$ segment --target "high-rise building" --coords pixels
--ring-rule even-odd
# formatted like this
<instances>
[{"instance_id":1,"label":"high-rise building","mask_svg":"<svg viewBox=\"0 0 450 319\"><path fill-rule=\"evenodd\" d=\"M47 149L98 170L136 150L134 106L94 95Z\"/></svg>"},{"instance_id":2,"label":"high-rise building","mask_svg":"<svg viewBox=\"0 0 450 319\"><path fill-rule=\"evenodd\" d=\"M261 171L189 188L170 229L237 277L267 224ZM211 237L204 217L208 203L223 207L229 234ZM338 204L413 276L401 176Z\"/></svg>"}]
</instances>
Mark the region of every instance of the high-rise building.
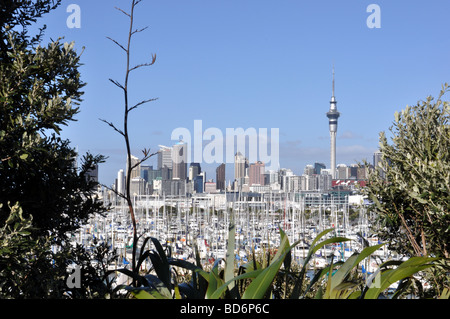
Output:
<instances>
[{"instance_id":1,"label":"high-rise building","mask_svg":"<svg viewBox=\"0 0 450 319\"><path fill-rule=\"evenodd\" d=\"M116 191L120 194L125 194L125 176L123 168L118 171L117 182L117 186Z\"/></svg>"},{"instance_id":2,"label":"high-rise building","mask_svg":"<svg viewBox=\"0 0 450 319\"><path fill-rule=\"evenodd\" d=\"M161 179L164 180L171 180L173 176L173 171L172 169L167 167L168 166L164 166L161 170Z\"/></svg>"},{"instance_id":3,"label":"high-rise building","mask_svg":"<svg viewBox=\"0 0 450 319\"><path fill-rule=\"evenodd\" d=\"M216 187L218 191L224 191L225 189L226 184L225 183L225 164L223 163L216 168Z\"/></svg>"},{"instance_id":4,"label":"high-rise building","mask_svg":"<svg viewBox=\"0 0 450 319\"><path fill-rule=\"evenodd\" d=\"M324 169L326 169L326 167L324 163L320 163L316 162L314 165L314 174L321 174L321 170Z\"/></svg>"},{"instance_id":5,"label":"high-rise building","mask_svg":"<svg viewBox=\"0 0 450 319\"><path fill-rule=\"evenodd\" d=\"M86 171L85 175L86 181L98 183L98 164L95 164L93 167ZM93 188L94 190L96 186L93 186Z\"/></svg>"},{"instance_id":6,"label":"high-rise building","mask_svg":"<svg viewBox=\"0 0 450 319\"><path fill-rule=\"evenodd\" d=\"M205 176L204 172L202 172L194 178L194 191L197 193L203 193L204 190Z\"/></svg>"},{"instance_id":7,"label":"high-rise building","mask_svg":"<svg viewBox=\"0 0 450 319\"><path fill-rule=\"evenodd\" d=\"M264 185L265 181L264 182L265 164L260 161L256 162L258 163L252 163L249 168L249 186L255 185Z\"/></svg>"},{"instance_id":8,"label":"high-rise building","mask_svg":"<svg viewBox=\"0 0 450 319\"><path fill-rule=\"evenodd\" d=\"M130 192L131 196L142 195L146 195L147 193L147 183L142 177L138 176L139 177L132 178L130 182Z\"/></svg>"},{"instance_id":9,"label":"high-rise building","mask_svg":"<svg viewBox=\"0 0 450 319\"><path fill-rule=\"evenodd\" d=\"M189 167L189 179L190 181L194 181L196 176L198 176L199 173L200 175L201 169L200 163L191 163Z\"/></svg>"},{"instance_id":10,"label":"high-rise building","mask_svg":"<svg viewBox=\"0 0 450 319\"><path fill-rule=\"evenodd\" d=\"M131 179L138 177L140 177L140 166L139 161L140 161L138 157L131 155L131 173L129 177ZM127 159L126 172L127 175L128 173L129 167L128 165L129 163Z\"/></svg>"},{"instance_id":11,"label":"high-rise building","mask_svg":"<svg viewBox=\"0 0 450 319\"><path fill-rule=\"evenodd\" d=\"M278 185L278 172L274 170L270 170L265 173L265 185L271 185L277 183Z\"/></svg>"},{"instance_id":12,"label":"high-rise building","mask_svg":"<svg viewBox=\"0 0 450 319\"><path fill-rule=\"evenodd\" d=\"M302 174L306 175L311 176L315 174L315 169L313 165L307 164L309 165L306 165L304 169L304 173Z\"/></svg>"},{"instance_id":13,"label":"high-rise building","mask_svg":"<svg viewBox=\"0 0 450 319\"><path fill-rule=\"evenodd\" d=\"M351 164L349 168L349 179L357 179L357 176L358 164Z\"/></svg>"},{"instance_id":14,"label":"high-rise building","mask_svg":"<svg viewBox=\"0 0 450 319\"><path fill-rule=\"evenodd\" d=\"M368 177L370 166L360 165L357 169L357 179L359 180L363 180L367 178L369 178Z\"/></svg>"},{"instance_id":15,"label":"high-rise building","mask_svg":"<svg viewBox=\"0 0 450 319\"><path fill-rule=\"evenodd\" d=\"M330 166L332 174L332 178L336 178L336 138L338 123L338 119L340 114L337 110L337 105L336 107L337 102L335 98L335 79L334 66L333 68L332 92L330 104L330 108L328 112L327 111L327 116L329 120L330 142Z\"/></svg>"},{"instance_id":16,"label":"high-rise building","mask_svg":"<svg viewBox=\"0 0 450 319\"><path fill-rule=\"evenodd\" d=\"M172 149L173 148L160 145L161 148L160 149L158 152L158 168L159 170L163 168L164 167L168 167L166 168L172 169Z\"/></svg>"},{"instance_id":17,"label":"high-rise building","mask_svg":"<svg viewBox=\"0 0 450 319\"><path fill-rule=\"evenodd\" d=\"M152 169L153 171L153 166L143 165L141 165L140 176L142 178L147 182L149 182L149 173Z\"/></svg>"},{"instance_id":18,"label":"high-rise building","mask_svg":"<svg viewBox=\"0 0 450 319\"><path fill-rule=\"evenodd\" d=\"M385 170L380 165L382 158L382 152L378 150L374 152L373 157L373 163L374 169L378 170L379 173L382 178L385 178Z\"/></svg>"},{"instance_id":19,"label":"high-rise building","mask_svg":"<svg viewBox=\"0 0 450 319\"><path fill-rule=\"evenodd\" d=\"M238 151L235 155L235 164L234 162L235 168L235 180L237 180L239 182L244 178L246 174L246 170L248 167L248 160L239 152Z\"/></svg>"},{"instance_id":20,"label":"high-rise building","mask_svg":"<svg viewBox=\"0 0 450 319\"><path fill-rule=\"evenodd\" d=\"M216 193L217 191L217 187L215 182L209 181L205 183L204 193Z\"/></svg>"},{"instance_id":21,"label":"high-rise building","mask_svg":"<svg viewBox=\"0 0 450 319\"><path fill-rule=\"evenodd\" d=\"M180 180L182 179L178 180L162 180L161 183L160 195L164 195L185 196L186 194L186 180Z\"/></svg>"},{"instance_id":22,"label":"high-rise building","mask_svg":"<svg viewBox=\"0 0 450 319\"><path fill-rule=\"evenodd\" d=\"M173 179L186 180L187 176L187 144L181 141L180 141L172 147L172 157Z\"/></svg>"},{"instance_id":23,"label":"high-rise building","mask_svg":"<svg viewBox=\"0 0 450 319\"><path fill-rule=\"evenodd\" d=\"M337 166L337 170L335 178L339 179L343 179L344 180L350 178L349 169L346 164L340 164Z\"/></svg>"},{"instance_id":24,"label":"high-rise building","mask_svg":"<svg viewBox=\"0 0 450 319\"><path fill-rule=\"evenodd\" d=\"M317 189L321 191L327 191L331 189L332 182L331 175L326 169L322 170L321 174L317 175Z\"/></svg>"}]
</instances>

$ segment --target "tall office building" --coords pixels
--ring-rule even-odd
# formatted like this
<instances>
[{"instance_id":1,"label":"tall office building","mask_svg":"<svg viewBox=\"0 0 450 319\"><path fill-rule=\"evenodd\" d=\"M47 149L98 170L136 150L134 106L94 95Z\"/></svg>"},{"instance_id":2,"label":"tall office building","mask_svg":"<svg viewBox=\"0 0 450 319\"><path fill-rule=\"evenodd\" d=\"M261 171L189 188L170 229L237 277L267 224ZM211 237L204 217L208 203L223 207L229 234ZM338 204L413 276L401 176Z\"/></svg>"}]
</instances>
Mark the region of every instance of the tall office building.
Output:
<instances>
[{"instance_id":1,"label":"tall office building","mask_svg":"<svg viewBox=\"0 0 450 319\"><path fill-rule=\"evenodd\" d=\"M315 169L313 165L308 164L308 165L305 166L303 175L306 175L311 176L315 174Z\"/></svg>"},{"instance_id":2,"label":"tall office building","mask_svg":"<svg viewBox=\"0 0 450 319\"><path fill-rule=\"evenodd\" d=\"M158 158L157 156L158 162L158 169L160 170L165 167L172 169L172 149L173 148L160 145L160 149L158 152Z\"/></svg>"},{"instance_id":3,"label":"tall office building","mask_svg":"<svg viewBox=\"0 0 450 319\"><path fill-rule=\"evenodd\" d=\"M225 164L223 163L217 167L216 170L216 187L218 191L224 191L225 189Z\"/></svg>"},{"instance_id":4,"label":"tall office building","mask_svg":"<svg viewBox=\"0 0 450 319\"><path fill-rule=\"evenodd\" d=\"M204 189L204 185L206 177L204 172L199 173L194 179L194 191L197 193L203 193Z\"/></svg>"},{"instance_id":5,"label":"tall office building","mask_svg":"<svg viewBox=\"0 0 450 319\"><path fill-rule=\"evenodd\" d=\"M338 164L335 178L338 179L343 179L341 180L349 179L350 177L350 170L347 166L346 164Z\"/></svg>"},{"instance_id":6,"label":"tall office building","mask_svg":"<svg viewBox=\"0 0 450 319\"><path fill-rule=\"evenodd\" d=\"M330 103L330 110L326 113L329 120L330 142L330 167L333 180L336 177L336 138L338 123L338 119L340 114L337 110L337 105L336 107L337 102L335 98L335 79L334 66L333 68L332 91L332 95Z\"/></svg>"},{"instance_id":7,"label":"tall office building","mask_svg":"<svg viewBox=\"0 0 450 319\"><path fill-rule=\"evenodd\" d=\"M321 170L324 169L326 169L326 167L324 163L320 163L316 162L314 165L314 174L321 174Z\"/></svg>"},{"instance_id":8,"label":"tall office building","mask_svg":"<svg viewBox=\"0 0 450 319\"><path fill-rule=\"evenodd\" d=\"M92 181L96 183L98 183L98 164L96 164L92 167L94 168L89 169L85 174L86 181ZM93 186L93 188L94 190L96 186Z\"/></svg>"},{"instance_id":9,"label":"tall office building","mask_svg":"<svg viewBox=\"0 0 450 319\"><path fill-rule=\"evenodd\" d=\"M189 179L190 181L194 181L196 176L200 175L201 169L200 163L191 163L189 167Z\"/></svg>"},{"instance_id":10,"label":"tall office building","mask_svg":"<svg viewBox=\"0 0 450 319\"><path fill-rule=\"evenodd\" d=\"M235 155L235 164L234 162L235 168L235 180L237 180L239 184L240 182L241 184L242 179L244 179L246 175L246 170L248 167L248 159L243 156L240 152L237 152Z\"/></svg>"},{"instance_id":11,"label":"tall office building","mask_svg":"<svg viewBox=\"0 0 450 319\"><path fill-rule=\"evenodd\" d=\"M249 168L249 185L251 186L256 184L257 185L264 185L265 181L264 182L265 164L260 161L256 162L258 163L252 163Z\"/></svg>"},{"instance_id":12,"label":"tall office building","mask_svg":"<svg viewBox=\"0 0 450 319\"><path fill-rule=\"evenodd\" d=\"M117 182L117 186L116 191L121 194L125 194L125 176L123 168L118 171Z\"/></svg>"},{"instance_id":13,"label":"tall office building","mask_svg":"<svg viewBox=\"0 0 450 319\"><path fill-rule=\"evenodd\" d=\"M138 164L140 160L139 159L138 157L131 155L131 165L132 171L131 169L130 179L137 178L135 177L140 177L140 164ZM129 164L128 160L127 159L126 172L127 175L129 168L128 164Z\"/></svg>"},{"instance_id":14,"label":"tall office building","mask_svg":"<svg viewBox=\"0 0 450 319\"><path fill-rule=\"evenodd\" d=\"M373 163L374 169L378 170L379 173L381 178L385 178L385 170L380 166L382 162L382 152L379 150L378 150L374 152L373 157Z\"/></svg>"},{"instance_id":15,"label":"tall office building","mask_svg":"<svg viewBox=\"0 0 450 319\"><path fill-rule=\"evenodd\" d=\"M349 178L352 179L357 179L357 176L358 164L353 163L355 164L351 164L349 168Z\"/></svg>"},{"instance_id":16,"label":"tall office building","mask_svg":"<svg viewBox=\"0 0 450 319\"><path fill-rule=\"evenodd\" d=\"M173 175L173 179L186 180L187 176L187 144L181 141L180 141L172 147L172 161Z\"/></svg>"},{"instance_id":17,"label":"tall office building","mask_svg":"<svg viewBox=\"0 0 450 319\"><path fill-rule=\"evenodd\" d=\"M142 177L138 176L139 177L132 178L130 182L130 192L131 196L140 195L146 195L147 193L147 182Z\"/></svg>"}]
</instances>

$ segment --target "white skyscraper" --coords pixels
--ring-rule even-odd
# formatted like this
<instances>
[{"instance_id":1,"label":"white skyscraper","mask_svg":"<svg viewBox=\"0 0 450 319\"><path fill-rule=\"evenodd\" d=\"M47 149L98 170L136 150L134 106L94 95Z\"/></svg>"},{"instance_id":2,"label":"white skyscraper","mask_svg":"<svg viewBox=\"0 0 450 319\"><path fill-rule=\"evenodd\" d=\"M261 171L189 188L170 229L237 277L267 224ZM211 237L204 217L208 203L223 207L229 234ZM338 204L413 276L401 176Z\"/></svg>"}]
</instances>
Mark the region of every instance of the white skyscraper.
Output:
<instances>
[{"instance_id":1,"label":"white skyscraper","mask_svg":"<svg viewBox=\"0 0 450 319\"><path fill-rule=\"evenodd\" d=\"M246 176L246 170L248 167L248 159L239 152L238 151L235 155L235 163L234 161L235 169L235 180L237 180L240 184L242 179Z\"/></svg>"},{"instance_id":2,"label":"white skyscraper","mask_svg":"<svg viewBox=\"0 0 450 319\"><path fill-rule=\"evenodd\" d=\"M168 167L166 168L172 169L172 149L173 148L161 145L160 144L160 149L158 152L158 169L162 169L164 167Z\"/></svg>"},{"instance_id":3,"label":"white skyscraper","mask_svg":"<svg viewBox=\"0 0 450 319\"><path fill-rule=\"evenodd\" d=\"M140 177L140 166L139 162L140 162L139 158L133 155L131 155L131 173L129 177L131 179L138 177ZM126 172L128 173L129 168L128 164L129 164L127 159Z\"/></svg>"},{"instance_id":4,"label":"white skyscraper","mask_svg":"<svg viewBox=\"0 0 450 319\"><path fill-rule=\"evenodd\" d=\"M125 192L125 176L123 168L118 171L117 182L117 192L121 194L124 194Z\"/></svg>"},{"instance_id":5,"label":"white skyscraper","mask_svg":"<svg viewBox=\"0 0 450 319\"><path fill-rule=\"evenodd\" d=\"M187 144L181 141L180 141L172 147L172 159L173 175L173 179L175 179L186 180L187 176Z\"/></svg>"}]
</instances>

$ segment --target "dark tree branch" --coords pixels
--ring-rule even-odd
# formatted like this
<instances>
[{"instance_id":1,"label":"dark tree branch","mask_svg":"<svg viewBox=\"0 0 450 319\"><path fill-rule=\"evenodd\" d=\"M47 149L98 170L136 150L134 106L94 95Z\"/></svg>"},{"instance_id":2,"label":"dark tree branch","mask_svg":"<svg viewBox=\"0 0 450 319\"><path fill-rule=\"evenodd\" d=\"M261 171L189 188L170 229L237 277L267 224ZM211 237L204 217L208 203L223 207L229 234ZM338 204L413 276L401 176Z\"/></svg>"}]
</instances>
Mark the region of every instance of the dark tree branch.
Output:
<instances>
[{"instance_id":1,"label":"dark tree branch","mask_svg":"<svg viewBox=\"0 0 450 319\"><path fill-rule=\"evenodd\" d=\"M130 18L131 18L131 15L120 8L116 7L114 8L116 9L124 14Z\"/></svg>"},{"instance_id":2,"label":"dark tree branch","mask_svg":"<svg viewBox=\"0 0 450 319\"><path fill-rule=\"evenodd\" d=\"M98 119L101 121L107 124L111 127L117 132L123 136L125 136L124 132L116 127L112 122L107 121L103 119Z\"/></svg>"},{"instance_id":3,"label":"dark tree branch","mask_svg":"<svg viewBox=\"0 0 450 319\"><path fill-rule=\"evenodd\" d=\"M152 98L154 99L150 99L144 100L138 103L129 109L128 108L128 112L133 111L131 110L135 109L141 105L157 100L157 98Z\"/></svg>"},{"instance_id":4,"label":"dark tree branch","mask_svg":"<svg viewBox=\"0 0 450 319\"><path fill-rule=\"evenodd\" d=\"M143 67L152 66L156 61L156 54L152 54L152 61L148 63L145 63L137 65L133 67L129 70L130 72L136 69Z\"/></svg>"},{"instance_id":5,"label":"dark tree branch","mask_svg":"<svg viewBox=\"0 0 450 319\"><path fill-rule=\"evenodd\" d=\"M146 27L139 29L134 30L131 34L131 35L135 35L133 34L141 32L147 29L148 27L147 25Z\"/></svg>"},{"instance_id":6,"label":"dark tree branch","mask_svg":"<svg viewBox=\"0 0 450 319\"><path fill-rule=\"evenodd\" d=\"M146 149L142 150L144 157L135 164L131 166L131 170L132 170L137 167L144 162L155 155L159 154L157 153L159 152L151 153L150 155L150 149Z\"/></svg>"},{"instance_id":7,"label":"dark tree branch","mask_svg":"<svg viewBox=\"0 0 450 319\"><path fill-rule=\"evenodd\" d=\"M123 50L127 53L127 49L117 41L109 37L105 37L110 40L117 45Z\"/></svg>"},{"instance_id":8,"label":"dark tree branch","mask_svg":"<svg viewBox=\"0 0 450 319\"><path fill-rule=\"evenodd\" d=\"M123 90L125 90L125 87L117 81L112 79L109 79L110 81L118 87Z\"/></svg>"},{"instance_id":9,"label":"dark tree branch","mask_svg":"<svg viewBox=\"0 0 450 319\"><path fill-rule=\"evenodd\" d=\"M126 196L125 195L110 187L104 184L99 184L103 187L104 187L109 190L113 192L118 196L126 200Z\"/></svg>"}]
</instances>

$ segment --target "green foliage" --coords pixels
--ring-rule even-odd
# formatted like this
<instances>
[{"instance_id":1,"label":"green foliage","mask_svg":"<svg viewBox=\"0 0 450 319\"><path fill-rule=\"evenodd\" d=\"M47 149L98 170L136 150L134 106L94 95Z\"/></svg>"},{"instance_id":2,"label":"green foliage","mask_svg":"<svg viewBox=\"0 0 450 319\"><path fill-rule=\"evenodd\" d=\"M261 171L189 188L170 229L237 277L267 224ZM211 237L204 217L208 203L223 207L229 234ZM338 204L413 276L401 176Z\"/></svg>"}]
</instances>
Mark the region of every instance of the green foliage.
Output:
<instances>
[{"instance_id":1,"label":"green foliage","mask_svg":"<svg viewBox=\"0 0 450 319\"><path fill-rule=\"evenodd\" d=\"M37 19L57 8L60 4L62 0L2 0L0 4L0 61L7 59L7 53L9 50L8 32L14 29L21 42L28 42L31 44L38 44L42 39L44 29L45 31L45 26L41 28L39 34L30 39L27 27L36 22Z\"/></svg>"},{"instance_id":2,"label":"green foliage","mask_svg":"<svg viewBox=\"0 0 450 319\"><path fill-rule=\"evenodd\" d=\"M369 278L362 276L359 267L362 262L380 248L383 244L367 247L360 253L356 253L343 262L339 262L317 271L312 279L305 278L305 274L309 267L309 262L316 251L329 244L342 242L349 240L341 237L333 237L324 239L333 229L324 231L316 237L299 272L292 271L291 266L290 250L298 243L290 245L286 234L280 229L281 243L276 252L269 262L258 263L255 259L242 266L236 271L234 263L229 262L233 259L227 256L226 261L222 268L223 260L217 260L209 271L203 270L201 266L168 257L157 240L152 238L156 251L145 251L141 256L140 261L154 253L152 264L156 275L140 275L138 279L131 271L122 271L138 281L140 286L123 286L118 289L127 289L135 299L178 299L182 298L211 299L246 299L287 298L294 299L303 298L330 299L375 299L384 297L388 287L395 283L399 282L398 289L390 296L397 298L410 292L407 285L412 282L421 285L419 280L412 276L423 275L424 271L435 267L440 258L414 257L404 262L396 261L388 261L380 265L376 273ZM191 284L177 284L176 273L172 266L180 267L199 275L196 279L203 278L207 286ZM284 293L277 292L276 281L279 279L284 280ZM439 296L446 298L449 290L444 290ZM230 224L229 243L234 235ZM228 279L224 276L227 272L234 275Z\"/></svg>"},{"instance_id":3,"label":"green foliage","mask_svg":"<svg viewBox=\"0 0 450 319\"><path fill-rule=\"evenodd\" d=\"M449 86L445 84L436 100L430 97L414 106L408 106L400 112L396 112L393 125L390 129L393 143L389 144L385 132L380 132L380 150L383 154L380 166L370 175L368 185L363 191L373 203L371 208L379 218L379 227L375 230L383 241L388 242L390 249L407 256L446 257L438 262L439 266L429 271L430 280L435 282L433 295L438 295L445 287L449 288L448 275L450 268L450 249L449 245L450 217L450 103L441 99L449 90Z\"/></svg>"},{"instance_id":4,"label":"green foliage","mask_svg":"<svg viewBox=\"0 0 450 319\"><path fill-rule=\"evenodd\" d=\"M370 177L366 193L374 203L373 210L379 215L382 227L379 234L390 243L390 248L396 250L400 253L421 256L441 256L449 258L450 202L450 128L449 124L450 114L450 103L441 99L449 89L446 83L436 101L431 97L419 102L416 106L407 106L403 111L395 113L395 121L390 129L392 133L392 146L388 141L384 132L380 133L380 147L383 157L379 169L384 171L385 179L381 176L380 171L376 171Z\"/></svg>"},{"instance_id":5,"label":"green foliage","mask_svg":"<svg viewBox=\"0 0 450 319\"><path fill-rule=\"evenodd\" d=\"M95 213L103 213L105 209L94 193L97 183L87 178L90 171L105 158L88 154L83 157L81 167L76 169L75 160L78 154L69 145L69 141L59 137L62 127L68 124L79 111L78 105L81 100L83 84L78 70L81 64L73 43L62 43L59 39L46 45L40 45L44 28L34 37L29 36L27 27L60 4L60 0L25 0L21 1L5 0L0 3L0 219L0 298L97 298L109 295L110 283L104 277L106 264L110 261L112 253L101 244L92 251L86 251L82 246L72 247L69 243L70 234ZM66 283L67 269L70 263L81 267L81 287L71 291Z\"/></svg>"},{"instance_id":6,"label":"green foliage","mask_svg":"<svg viewBox=\"0 0 450 319\"><path fill-rule=\"evenodd\" d=\"M118 257L104 245L97 245L93 251L89 252L79 245L73 247L69 245L58 246L57 250L52 249L52 245L55 243L54 239L46 235L32 237L33 222L32 217L27 218L23 217L23 211L18 203L13 206L9 206L10 213L5 224L0 230L0 299L11 298L19 299L28 298L37 298L41 299L52 298L86 298L90 299L112 297L112 282L107 279L107 265ZM77 265L80 269L80 288L71 288L67 285L68 269L70 265Z\"/></svg>"},{"instance_id":7,"label":"green foliage","mask_svg":"<svg viewBox=\"0 0 450 319\"><path fill-rule=\"evenodd\" d=\"M61 241L67 232L75 230L93 214L106 211L93 193L96 184L86 179L86 174L96 165L103 161L104 157L85 154L80 171L75 169L75 161L77 154L67 140L62 140L59 136L62 126L67 125L79 111L78 105L81 100L83 84L78 69L80 65L80 56L76 53L73 43L62 43L58 40L50 43L46 46L35 45L35 39L29 39L25 27L57 5L60 1L23 1L11 3L7 1L1 3L1 25L2 52L0 56L0 202L4 206L0 210L0 226L8 217L7 202L20 202L24 216L32 216L37 235L44 231L51 231ZM16 28L23 26L22 32Z\"/></svg>"},{"instance_id":8,"label":"green foliage","mask_svg":"<svg viewBox=\"0 0 450 319\"><path fill-rule=\"evenodd\" d=\"M426 269L434 266L432 262L437 260L440 258L413 257L408 260L399 264L395 269L390 268L389 265L396 264L395 262L386 262L381 265L374 279L372 284L368 287L364 293L364 299L377 299L381 293L394 283L409 278L413 275L418 273Z\"/></svg>"}]
</instances>

